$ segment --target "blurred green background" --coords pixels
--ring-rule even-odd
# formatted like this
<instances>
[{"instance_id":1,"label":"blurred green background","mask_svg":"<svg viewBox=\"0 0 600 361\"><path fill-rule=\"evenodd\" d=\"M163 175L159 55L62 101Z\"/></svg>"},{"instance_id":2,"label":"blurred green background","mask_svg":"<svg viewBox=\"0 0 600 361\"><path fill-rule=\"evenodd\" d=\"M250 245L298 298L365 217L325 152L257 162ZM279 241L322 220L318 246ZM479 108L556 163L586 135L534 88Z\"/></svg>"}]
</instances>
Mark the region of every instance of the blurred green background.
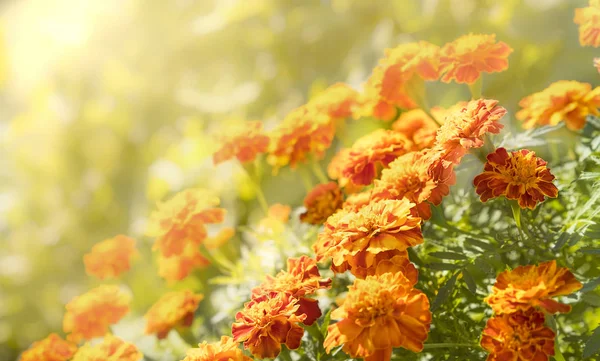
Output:
<instances>
[{"instance_id":1,"label":"blurred green background","mask_svg":"<svg viewBox=\"0 0 600 361\"><path fill-rule=\"evenodd\" d=\"M576 25L572 23L574 8L586 6L585 0L257 0L89 1L65 0L3 1L0 36L0 360L16 359L19 351L53 331L60 331L65 302L99 283L86 275L81 257L97 242L123 232L136 238L144 258L123 279L135 293L133 313L141 315L168 286L158 277L149 252L151 240L141 237L147 216L156 201L187 186L200 185L218 190L232 198L247 196L245 188L227 171L215 174L210 158L215 133L226 129L228 123L248 119L262 119L269 129L291 109L304 103L310 95L337 81L344 81L359 89L386 48L407 41L424 40L441 45L465 33L494 33L514 49L507 72L485 76L483 94L498 99L509 111L513 121L519 99L557 80L572 79L597 84L598 74L591 62L597 51L579 46ZM431 84L431 104L446 105L469 95L467 87L454 84ZM305 190L291 196L280 187L265 187L269 201L300 202Z\"/></svg>"}]
</instances>

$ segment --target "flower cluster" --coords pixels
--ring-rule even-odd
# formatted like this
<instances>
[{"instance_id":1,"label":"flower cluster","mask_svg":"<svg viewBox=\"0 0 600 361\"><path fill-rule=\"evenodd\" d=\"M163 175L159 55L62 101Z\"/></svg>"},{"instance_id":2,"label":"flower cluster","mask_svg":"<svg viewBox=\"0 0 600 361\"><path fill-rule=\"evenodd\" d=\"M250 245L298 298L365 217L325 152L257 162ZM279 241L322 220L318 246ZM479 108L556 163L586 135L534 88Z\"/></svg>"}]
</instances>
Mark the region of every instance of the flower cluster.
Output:
<instances>
[{"instance_id":1,"label":"flower cluster","mask_svg":"<svg viewBox=\"0 0 600 361\"><path fill-rule=\"evenodd\" d=\"M64 340L54 332L44 339L33 343L29 349L22 353L20 360L23 361L67 361L74 355L77 350L77 346L70 342Z\"/></svg>"},{"instance_id":2,"label":"flower cluster","mask_svg":"<svg viewBox=\"0 0 600 361\"><path fill-rule=\"evenodd\" d=\"M106 335L101 343L93 345L87 344L81 347L73 357L72 361L139 361L144 357L134 344L122 340L112 335Z\"/></svg>"}]
</instances>

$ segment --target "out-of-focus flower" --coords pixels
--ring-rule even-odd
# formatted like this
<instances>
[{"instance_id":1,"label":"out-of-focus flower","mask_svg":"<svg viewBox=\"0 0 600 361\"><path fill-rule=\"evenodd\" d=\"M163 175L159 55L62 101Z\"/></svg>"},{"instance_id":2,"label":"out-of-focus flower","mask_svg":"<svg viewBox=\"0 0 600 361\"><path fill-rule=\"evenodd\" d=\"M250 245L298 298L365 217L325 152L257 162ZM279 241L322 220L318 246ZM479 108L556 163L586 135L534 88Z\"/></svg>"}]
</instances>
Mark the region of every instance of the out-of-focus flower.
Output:
<instances>
[{"instance_id":1,"label":"out-of-focus flower","mask_svg":"<svg viewBox=\"0 0 600 361\"><path fill-rule=\"evenodd\" d=\"M544 325L545 319L544 314L533 309L509 314L498 315L489 319L483 332L481 342L481 346L490 353L487 359L489 361L502 361L506 360L523 361L547 361L550 356L554 355L554 341L555 335L553 331Z\"/></svg>"},{"instance_id":2,"label":"out-of-focus flower","mask_svg":"<svg viewBox=\"0 0 600 361\"><path fill-rule=\"evenodd\" d=\"M419 150L432 147L434 145L437 131L439 127L435 121L421 109L415 109L402 113L400 116L392 125L393 130L401 133L414 144L417 149Z\"/></svg>"},{"instance_id":3,"label":"out-of-focus flower","mask_svg":"<svg viewBox=\"0 0 600 361\"><path fill-rule=\"evenodd\" d=\"M335 347L343 344L343 350L353 358L363 358L367 360L390 361L392 349L396 347L402 347L415 352L420 352L423 348L423 343L427 338L432 317L429 308L429 302L425 294L414 288L409 280L400 273L385 273L381 275L369 276L364 280L357 279L349 289L348 294L342 305L331 313L331 317L340 321L328 327L328 333L323 345L328 353Z\"/></svg>"},{"instance_id":4,"label":"out-of-focus flower","mask_svg":"<svg viewBox=\"0 0 600 361\"><path fill-rule=\"evenodd\" d=\"M589 6L584 8L579 8L575 9L574 23L579 25L579 41L581 46L587 46L600 47L600 0L589 0Z\"/></svg>"},{"instance_id":5,"label":"out-of-focus flower","mask_svg":"<svg viewBox=\"0 0 600 361\"><path fill-rule=\"evenodd\" d=\"M482 72L490 73L502 71L508 69L508 57L513 51L505 42L496 42L496 38L495 34L467 34L443 46L441 50L440 65L440 72L444 74L441 79L444 82L448 83L454 80L458 83L462 83L473 84L478 80Z\"/></svg>"},{"instance_id":6,"label":"out-of-focus flower","mask_svg":"<svg viewBox=\"0 0 600 361\"><path fill-rule=\"evenodd\" d=\"M353 89L345 83L337 83L332 85L317 95L309 101L308 106L316 108L319 112L324 113L334 119L342 119L350 117L353 113L353 109L357 103L358 92Z\"/></svg>"},{"instance_id":7,"label":"out-of-focus flower","mask_svg":"<svg viewBox=\"0 0 600 361\"><path fill-rule=\"evenodd\" d=\"M354 193L358 191L364 187L361 185L356 185L350 181L351 180L343 175L343 168L345 165L351 151L351 148L343 148L337 152L331 160L327 168L327 173L330 178L337 181L340 187L344 188L345 194Z\"/></svg>"},{"instance_id":8,"label":"out-of-focus flower","mask_svg":"<svg viewBox=\"0 0 600 361\"><path fill-rule=\"evenodd\" d=\"M486 99L468 101L467 105L460 110L448 113L444 123L439 130L436 139L437 145L444 149L446 154L443 158L457 165L470 148L479 148L483 146L485 133L498 134L504 126L498 122L506 113L506 109L497 105L499 101Z\"/></svg>"},{"instance_id":9,"label":"out-of-focus flower","mask_svg":"<svg viewBox=\"0 0 600 361\"><path fill-rule=\"evenodd\" d=\"M587 115L600 115L598 109L600 106L600 87L592 88L591 84L574 81L563 80L555 82L541 92L537 92L522 99L518 104L523 108L516 113L516 117L523 122L523 127L527 129L537 125L555 125L564 120L567 127L572 130L578 130L584 128Z\"/></svg>"},{"instance_id":10,"label":"out-of-focus flower","mask_svg":"<svg viewBox=\"0 0 600 361\"><path fill-rule=\"evenodd\" d=\"M368 204L370 203L372 191L369 190L358 193L352 194L348 196L343 204L342 208L346 209L350 211L357 211Z\"/></svg>"},{"instance_id":11,"label":"out-of-focus flower","mask_svg":"<svg viewBox=\"0 0 600 361\"><path fill-rule=\"evenodd\" d=\"M228 127L227 134L221 135L219 138L221 144L219 149L213 155L213 163L216 165L235 157L243 164L254 160L258 154L267 152L269 145L270 139L267 135L263 133L263 124L259 121L245 121L238 128L232 127Z\"/></svg>"},{"instance_id":12,"label":"out-of-focus flower","mask_svg":"<svg viewBox=\"0 0 600 361\"><path fill-rule=\"evenodd\" d=\"M188 189L177 194L167 201L158 205L158 209L152 213L146 235L157 238L153 248L159 250L163 256L168 257L181 254L188 243L199 245L207 236L205 224L222 223L226 212L223 208L216 208L219 204L219 198L211 191L203 189Z\"/></svg>"},{"instance_id":13,"label":"out-of-focus flower","mask_svg":"<svg viewBox=\"0 0 600 361\"><path fill-rule=\"evenodd\" d=\"M260 220L258 228L260 232L264 232L276 234L283 232L285 225L288 223L291 211L291 207L287 205L277 203L270 206L267 213L266 217Z\"/></svg>"},{"instance_id":14,"label":"out-of-focus flower","mask_svg":"<svg viewBox=\"0 0 600 361\"><path fill-rule=\"evenodd\" d=\"M398 111L396 106L406 109L411 109L417 107L416 103L406 94L398 91L395 94L396 104L383 98L381 95L382 83L384 75L384 68L380 65L373 69L373 72L363 87L363 91L359 97L359 104L354 114L354 118L367 117L373 117L385 121L390 121L396 118Z\"/></svg>"},{"instance_id":15,"label":"out-of-focus flower","mask_svg":"<svg viewBox=\"0 0 600 361\"><path fill-rule=\"evenodd\" d=\"M90 339L103 336L108 332L109 326L116 323L129 312L130 296L122 292L117 286L111 285L101 285L91 290L86 293L76 297L66 305L66 312L63 319L63 330L68 334L67 339L73 342L78 342L83 339Z\"/></svg>"},{"instance_id":16,"label":"out-of-focus flower","mask_svg":"<svg viewBox=\"0 0 600 361\"><path fill-rule=\"evenodd\" d=\"M555 198L558 194L558 189L552 182L555 178L547 167L547 162L540 158L535 156L536 153L525 149L508 153L505 148L499 148L488 156L484 168L484 172L474 177L474 184L482 202L504 195L508 199L518 200L519 207L534 209L538 203L544 201L545 197Z\"/></svg>"},{"instance_id":17,"label":"out-of-focus flower","mask_svg":"<svg viewBox=\"0 0 600 361\"><path fill-rule=\"evenodd\" d=\"M314 187L306 196L303 203L306 209L306 211L300 215L300 220L305 223L316 225L321 224L331 215L341 207L343 203L343 196L341 190L336 182L328 182L330 183L320 184Z\"/></svg>"},{"instance_id":18,"label":"out-of-focus flower","mask_svg":"<svg viewBox=\"0 0 600 361\"><path fill-rule=\"evenodd\" d=\"M20 359L22 361L67 361L74 355L77 350L77 346L70 342L64 340L56 334L52 332L49 336L42 340L34 342L29 349L23 352Z\"/></svg>"},{"instance_id":19,"label":"out-of-focus flower","mask_svg":"<svg viewBox=\"0 0 600 361\"><path fill-rule=\"evenodd\" d=\"M497 314L512 313L521 310L526 310L532 307L539 307L550 313L560 312L565 313L570 311L571 306L560 303L550 298L570 294L580 289L582 285L567 268L557 266L554 260L535 265L520 266L512 270L505 271L499 274L496 282L492 289L492 293L485 300Z\"/></svg>"},{"instance_id":20,"label":"out-of-focus flower","mask_svg":"<svg viewBox=\"0 0 600 361\"><path fill-rule=\"evenodd\" d=\"M244 347L250 351L253 355L259 358L274 358L281 352L281 344L285 344L288 349L297 349L300 345L304 330L300 325L306 318L306 314L296 315L299 308L298 301L288 293L282 292L272 292L272 293L259 296L246 303L243 310L237 313L235 317L236 321L232 326L232 334L235 341L244 343Z\"/></svg>"},{"instance_id":21,"label":"out-of-focus flower","mask_svg":"<svg viewBox=\"0 0 600 361\"><path fill-rule=\"evenodd\" d=\"M333 258L332 269L335 273L343 272L348 269L354 274L354 268L360 268L362 273L366 269L377 266L376 261L377 254L392 250L403 251L424 241L420 228L421 218L412 215L411 210L415 205L404 198L400 200L384 200L376 202L372 202L356 211L343 209L330 217L324 225L324 230L319 234L317 242L313 246L318 263Z\"/></svg>"},{"instance_id":22,"label":"out-of-focus flower","mask_svg":"<svg viewBox=\"0 0 600 361\"><path fill-rule=\"evenodd\" d=\"M379 169L387 167L389 163L398 157L408 152L412 148L412 144L403 134L389 130L378 129L360 138L355 142L345 158L341 159L340 167L342 170L342 175L356 185L370 185L377 176Z\"/></svg>"},{"instance_id":23,"label":"out-of-focus flower","mask_svg":"<svg viewBox=\"0 0 600 361\"><path fill-rule=\"evenodd\" d=\"M142 359L143 355L134 344L122 340L112 335L108 334L104 338L102 342L94 345L86 344L79 349L72 360L73 361L137 361Z\"/></svg>"},{"instance_id":24,"label":"out-of-focus flower","mask_svg":"<svg viewBox=\"0 0 600 361\"><path fill-rule=\"evenodd\" d=\"M181 280L185 278L195 269L204 267L210 264L210 261L203 256L199 250L197 245L190 243L185 246L183 253L169 257L166 257L159 253L158 264L158 274L166 280L172 282Z\"/></svg>"},{"instance_id":25,"label":"out-of-focus flower","mask_svg":"<svg viewBox=\"0 0 600 361\"><path fill-rule=\"evenodd\" d=\"M198 348L192 348L187 350L186 357L181 361L251 361L253 359L243 354L242 350L238 347L238 343L228 336L222 336L220 342L210 343L205 342L198 344Z\"/></svg>"},{"instance_id":26,"label":"out-of-focus flower","mask_svg":"<svg viewBox=\"0 0 600 361\"><path fill-rule=\"evenodd\" d=\"M327 289L331 287L331 279L322 279L315 260L303 255L299 258L288 258L287 271L280 271L275 277L267 276L267 280L259 286L252 290L253 299L262 295L268 295L274 292L286 292L298 300L299 308L296 315L306 314L306 319L302 322L311 326L321 315L321 311L316 300L304 297L313 294L319 289Z\"/></svg>"},{"instance_id":27,"label":"out-of-focus flower","mask_svg":"<svg viewBox=\"0 0 600 361\"><path fill-rule=\"evenodd\" d=\"M210 250L219 248L229 241L235 234L235 229L231 227L225 227L219 231L215 236L206 238L204 242L205 248Z\"/></svg>"},{"instance_id":28,"label":"out-of-focus flower","mask_svg":"<svg viewBox=\"0 0 600 361\"><path fill-rule=\"evenodd\" d=\"M593 61L594 66L600 74L600 58L594 58Z\"/></svg>"},{"instance_id":29,"label":"out-of-focus flower","mask_svg":"<svg viewBox=\"0 0 600 361\"><path fill-rule=\"evenodd\" d=\"M132 260L138 253L135 247L135 240L129 237L123 235L119 235L113 238L107 239L94 245L90 253L84 255L84 261L86 273L94 276L100 279L112 278L116 277L130 269Z\"/></svg>"},{"instance_id":30,"label":"out-of-focus flower","mask_svg":"<svg viewBox=\"0 0 600 361\"><path fill-rule=\"evenodd\" d=\"M178 327L190 327L194 318L194 313L198 307L200 302L203 298L203 294L195 294L188 290L184 291L179 291L169 292L162 296L149 310L144 316L147 321L145 331L146 334L156 334L158 339L162 339L166 337L171 329Z\"/></svg>"}]
</instances>

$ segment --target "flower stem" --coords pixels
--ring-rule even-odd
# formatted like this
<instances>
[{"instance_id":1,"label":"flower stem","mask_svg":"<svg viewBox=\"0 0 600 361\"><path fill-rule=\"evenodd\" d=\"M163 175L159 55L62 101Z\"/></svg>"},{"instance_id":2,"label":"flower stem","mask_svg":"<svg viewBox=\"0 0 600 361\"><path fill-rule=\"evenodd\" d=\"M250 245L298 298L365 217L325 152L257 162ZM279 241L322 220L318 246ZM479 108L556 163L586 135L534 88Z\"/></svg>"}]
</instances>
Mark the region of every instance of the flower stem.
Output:
<instances>
[{"instance_id":1,"label":"flower stem","mask_svg":"<svg viewBox=\"0 0 600 361\"><path fill-rule=\"evenodd\" d=\"M475 83L471 84L468 84L472 99L475 100L480 99L482 96L482 77L480 76Z\"/></svg>"},{"instance_id":2,"label":"flower stem","mask_svg":"<svg viewBox=\"0 0 600 361\"><path fill-rule=\"evenodd\" d=\"M433 343L431 344L424 344L424 350L433 349L448 348L459 347L476 348L479 346L475 344L470 344L450 343Z\"/></svg>"},{"instance_id":3,"label":"flower stem","mask_svg":"<svg viewBox=\"0 0 600 361\"><path fill-rule=\"evenodd\" d=\"M198 343L195 337L191 331L189 327L181 327L176 329L181 339L194 348Z\"/></svg>"},{"instance_id":4,"label":"flower stem","mask_svg":"<svg viewBox=\"0 0 600 361\"><path fill-rule=\"evenodd\" d=\"M266 216L268 213L268 204L265 197L260 185L260 177L258 165L255 161L254 163L250 163L247 167L245 166L243 167L247 174L254 189L256 196L261 208Z\"/></svg>"},{"instance_id":5,"label":"flower stem","mask_svg":"<svg viewBox=\"0 0 600 361\"><path fill-rule=\"evenodd\" d=\"M311 160L310 164L313 172L318 179L321 183L325 183L330 182L328 178L324 173L319 164L317 159L313 157Z\"/></svg>"},{"instance_id":6,"label":"flower stem","mask_svg":"<svg viewBox=\"0 0 600 361\"><path fill-rule=\"evenodd\" d=\"M555 352L554 359L557 361L566 361L566 360L562 354L560 350L560 348L558 342L557 343L555 339Z\"/></svg>"},{"instance_id":7,"label":"flower stem","mask_svg":"<svg viewBox=\"0 0 600 361\"><path fill-rule=\"evenodd\" d=\"M303 168L299 168L298 171L300 175L303 182L305 188L308 193L311 189L312 191L313 186L311 178L311 174L307 172L307 170Z\"/></svg>"}]
</instances>

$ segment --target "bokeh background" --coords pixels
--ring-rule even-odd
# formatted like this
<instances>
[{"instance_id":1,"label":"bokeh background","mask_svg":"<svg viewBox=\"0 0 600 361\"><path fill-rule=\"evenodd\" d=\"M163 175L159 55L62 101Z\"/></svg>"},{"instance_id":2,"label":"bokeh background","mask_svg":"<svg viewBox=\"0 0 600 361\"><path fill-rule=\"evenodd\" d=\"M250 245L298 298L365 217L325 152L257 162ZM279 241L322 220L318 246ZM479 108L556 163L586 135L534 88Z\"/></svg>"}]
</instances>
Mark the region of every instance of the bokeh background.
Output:
<instances>
[{"instance_id":1,"label":"bokeh background","mask_svg":"<svg viewBox=\"0 0 600 361\"><path fill-rule=\"evenodd\" d=\"M514 49L507 72L486 76L483 93L493 95L514 116L520 98L564 78L598 84L599 75L591 62L597 51L579 46L573 8L586 6L586 0L216 0L143 1L139 0L23 0L2 2L0 26L0 360L12 360L33 341L45 337L49 332L60 331L65 302L99 283L85 274L81 256L97 242L123 232L136 238L143 257L124 279L134 294L133 312L140 315L170 286L158 277L150 252L151 239L143 237L146 219L157 200L191 185L214 188L242 215L252 208L234 199L252 199L251 188L226 165L214 172L210 158L214 145L214 135L236 121L260 119L271 129L286 113L329 85L342 80L359 89L387 47L414 40L425 40L441 45L465 33L494 33ZM290 172L283 172L276 182L266 176L263 185L268 200L298 204L305 192L289 192L290 188L302 186ZM467 87L435 83L430 103L448 105L469 95Z\"/></svg>"}]
</instances>

